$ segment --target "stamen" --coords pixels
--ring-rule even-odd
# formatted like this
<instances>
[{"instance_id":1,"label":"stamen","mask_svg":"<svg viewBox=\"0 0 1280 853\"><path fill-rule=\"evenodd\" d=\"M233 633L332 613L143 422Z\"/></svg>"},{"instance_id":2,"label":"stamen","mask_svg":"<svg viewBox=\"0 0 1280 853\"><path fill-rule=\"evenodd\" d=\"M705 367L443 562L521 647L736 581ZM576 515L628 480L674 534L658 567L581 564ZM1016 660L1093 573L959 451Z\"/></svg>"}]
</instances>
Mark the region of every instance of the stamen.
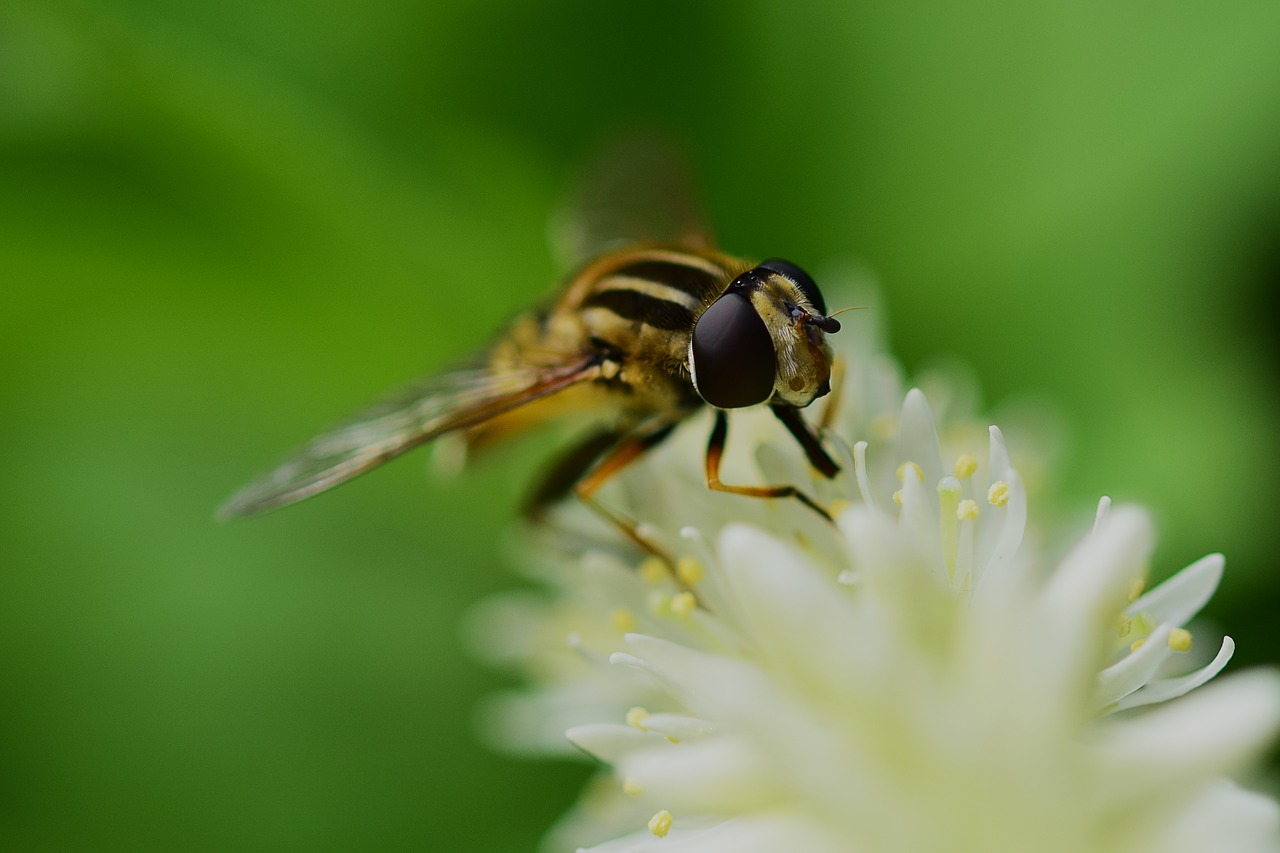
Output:
<instances>
[{"instance_id":1,"label":"stamen","mask_svg":"<svg viewBox=\"0 0 1280 853\"><path fill-rule=\"evenodd\" d=\"M659 584L669 577L666 563L657 557L650 556L641 563L639 571L643 579L647 582L654 585Z\"/></svg>"},{"instance_id":2,"label":"stamen","mask_svg":"<svg viewBox=\"0 0 1280 853\"><path fill-rule=\"evenodd\" d=\"M1121 613L1117 618L1117 633L1118 637L1123 638L1129 635L1133 626L1133 622L1131 618Z\"/></svg>"},{"instance_id":3,"label":"stamen","mask_svg":"<svg viewBox=\"0 0 1280 853\"><path fill-rule=\"evenodd\" d=\"M868 506L873 508L877 506L871 490L866 463L866 451L869 444L865 440L856 442L854 446L855 474L860 494L864 503Z\"/></svg>"},{"instance_id":4,"label":"stamen","mask_svg":"<svg viewBox=\"0 0 1280 853\"><path fill-rule=\"evenodd\" d=\"M1126 591L1127 599L1131 602L1136 601L1143 593L1145 589L1145 578L1140 576L1131 580Z\"/></svg>"},{"instance_id":5,"label":"stamen","mask_svg":"<svg viewBox=\"0 0 1280 853\"><path fill-rule=\"evenodd\" d=\"M1168 645L1171 650L1175 652L1186 652L1191 649L1193 640L1191 632L1183 628L1176 628L1171 631L1168 640Z\"/></svg>"},{"instance_id":6,"label":"stamen","mask_svg":"<svg viewBox=\"0 0 1280 853\"><path fill-rule=\"evenodd\" d=\"M958 508L961 491L961 485L957 478L949 476L941 479L937 486L940 508L940 543L949 580L955 581L955 569L958 541L957 523L958 519Z\"/></svg>"},{"instance_id":7,"label":"stamen","mask_svg":"<svg viewBox=\"0 0 1280 853\"><path fill-rule=\"evenodd\" d=\"M644 792L643 786L634 779L628 778L623 781L622 785L622 789L625 794L633 797L638 796Z\"/></svg>"},{"instance_id":8,"label":"stamen","mask_svg":"<svg viewBox=\"0 0 1280 853\"><path fill-rule=\"evenodd\" d=\"M636 624L634 616L628 608L624 607L617 607L612 610L610 615L611 621L615 629L621 633L627 633L632 632L635 628Z\"/></svg>"},{"instance_id":9,"label":"stamen","mask_svg":"<svg viewBox=\"0 0 1280 853\"><path fill-rule=\"evenodd\" d=\"M1135 652L1143 646L1147 639L1143 637L1136 640L1131 643L1130 648L1130 653Z\"/></svg>"},{"instance_id":10,"label":"stamen","mask_svg":"<svg viewBox=\"0 0 1280 853\"><path fill-rule=\"evenodd\" d=\"M1155 623L1151 615L1145 611L1141 611L1132 615L1132 623L1135 630L1140 634L1144 636L1148 635L1155 629Z\"/></svg>"},{"instance_id":11,"label":"stamen","mask_svg":"<svg viewBox=\"0 0 1280 853\"><path fill-rule=\"evenodd\" d=\"M649 731L644 723L650 714L644 707L636 706L628 710L625 716L625 720L627 724L640 731Z\"/></svg>"},{"instance_id":12,"label":"stamen","mask_svg":"<svg viewBox=\"0 0 1280 853\"><path fill-rule=\"evenodd\" d=\"M899 489L894 492L892 496L894 502L900 509L903 505L903 490Z\"/></svg>"},{"instance_id":13,"label":"stamen","mask_svg":"<svg viewBox=\"0 0 1280 853\"><path fill-rule=\"evenodd\" d=\"M992 483L988 491L987 498L988 503L994 506L1000 507L1005 506L1008 502L1010 485L1004 481L997 481Z\"/></svg>"},{"instance_id":14,"label":"stamen","mask_svg":"<svg viewBox=\"0 0 1280 853\"><path fill-rule=\"evenodd\" d=\"M648 822L647 826L650 832L655 836L659 838L665 838L670 831L673 821L673 816L669 810L663 809L653 815Z\"/></svg>"},{"instance_id":15,"label":"stamen","mask_svg":"<svg viewBox=\"0 0 1280 853\"><path fill-rule=\"evenodd\" d=\"M670 606L673 614L679 617L687 617L693 612L697 605L697 600L691 592L685 591L677 594L672 597Z\"/></svg>"},{"instance_id":16,"label":"stamen","mask_svg":"<svg viewBox=\"0 0 1280 853\"><path fill-rule=\"evenodd\" d=\"M693 586L702 580L705 575L705 570L699 561L692 557L686 556L681 558L677 561L676 570L676 574L679 579L689 586Z\"/></svg>"},{"instance_id":17,"label":"stamen","mask_svg":"<svg viewBox=\"0 0 1280 853\"><path fill-rule=\"evenodd\" d=\"M975 524L962 522L959 526L955 575L953 579L953 588L959 591L963 591L969 589L973 572ZM956 509L959 513L960 506Z\"/></svg>"},{"instance_id":18,"label":"stamen","mask_svg":"<svg viewBox=\"0 0 1280 853\"><path fill-rule=\"evenodd\" d=\"M920 482L924 483L924 474L921 468L915 462L907 461L898 467L896 473L897 479L901 482L905 482L905 478L908 472L913 473Z\"/></svg>"},{"instance_id":19,"label":"stamen","mask_svg":"<svg viewBox=\"0 0 1280 853\"><path fill-rule=\"evenodd\" d=\"M956 511L957 519L961 521L968 521L975 520L979 515L979 510L977 502L971 499L965 499L960 501Z\"/></svg>"},{"instance_id":20,"label":"stamen","mask_svg":"<svg viewBox=\"0 0 1280 853\"><path fill-rule=\"evenodd\" d=\"M977 459L972 455L968 453L963 453L956 458L954 465L954 472L956 476L962 479L970 477L977 471L978 465Z\"/></svg>"}]
</instances>

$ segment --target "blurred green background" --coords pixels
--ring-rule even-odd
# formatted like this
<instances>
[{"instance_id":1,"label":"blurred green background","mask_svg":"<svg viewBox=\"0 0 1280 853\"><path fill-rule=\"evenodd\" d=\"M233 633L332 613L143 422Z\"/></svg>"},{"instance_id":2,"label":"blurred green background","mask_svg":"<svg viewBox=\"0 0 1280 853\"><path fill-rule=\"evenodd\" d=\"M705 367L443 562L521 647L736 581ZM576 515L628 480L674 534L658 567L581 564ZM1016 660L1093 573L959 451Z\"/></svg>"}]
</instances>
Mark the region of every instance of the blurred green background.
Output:
<instances>
[{"instance_id":1,"label":"blurred green background","mask_svg":"<svg viewBox=\"0 0 1280 853\"><path fill-rule=\"evenodd\" d=\"M605 133L636 122L663 126L688 145L721 243L747 256L783 255L815 267L852 258L876 273L894 348L910 368L947 354L971 363L991 402L1029 393L1056 402L1072 429L1055 490L1083 514L1102 492L1153 506L1162 526L1158 573L1217 549L1228 553L1228 577L1209 614L1238 638L1242 662L1275 660L1277 463L1275 293L1280 280L1280 3L1248 2L902 4L419 2L5 0L0 6L0 447L1 845L8 849L374 849L527 850L577 793L585 766L515 761L486 752L472 733L474 703L503 682L463 649L458 623L471 603L515 584L500 545L518 488L539 454L520 450L462 482L433 483L416 457L299 508L251 523L215 526L211 511L231 490L319 428L399 382L463 356L556 280L545 225L572 173Z\"/></svg>"}]
</instances>

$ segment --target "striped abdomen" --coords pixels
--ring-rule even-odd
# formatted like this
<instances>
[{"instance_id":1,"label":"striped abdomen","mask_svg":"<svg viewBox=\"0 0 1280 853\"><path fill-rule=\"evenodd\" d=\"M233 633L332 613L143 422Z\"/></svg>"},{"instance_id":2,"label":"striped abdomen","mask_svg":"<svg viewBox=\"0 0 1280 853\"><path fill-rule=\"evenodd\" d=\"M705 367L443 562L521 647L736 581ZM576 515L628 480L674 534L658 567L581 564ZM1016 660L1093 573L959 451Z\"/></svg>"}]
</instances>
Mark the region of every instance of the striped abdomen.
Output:
<instances>
[{"instance_id":1,"label":"striped abdomen","mask_svg":"<svg viewBox=\"0 0 1280 853\"><path fill-rule=\"evenodd\" d=\"M660 362L673 356L682 361L695 320L721 293L744 263L724 255L661 249L643 249L614 253L589 266L572 283L561 305L563 309L580 311L592 334L641 359Z\"/></svg>"}]
</instances>

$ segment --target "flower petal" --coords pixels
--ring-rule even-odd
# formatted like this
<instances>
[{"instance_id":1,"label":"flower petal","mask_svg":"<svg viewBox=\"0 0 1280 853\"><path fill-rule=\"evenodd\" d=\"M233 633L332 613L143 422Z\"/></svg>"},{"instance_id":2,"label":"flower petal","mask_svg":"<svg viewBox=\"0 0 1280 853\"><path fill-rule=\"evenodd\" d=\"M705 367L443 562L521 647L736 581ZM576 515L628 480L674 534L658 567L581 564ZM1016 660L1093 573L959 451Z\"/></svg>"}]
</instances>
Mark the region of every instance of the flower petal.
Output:
<instances>
[{"instance_id":1,"label":"flower petal","mask_svg":"<svg viewBox=\"0 0 1280 853\"><path fill-rule=\"evenodd\" d=\"M1146 513L1134 507L1114 508L1109 521L1096 534L1086 537L1064 560L1048 581L1037 603L1037 620L1042 627L1042 652L1047 663L1060 677L1073 672L1080 674L1097 666L1104 651L1102 641L1114 616L1121 608L1128 582L1138 574L1153 546L1152 525Z\"/></svg>"},{"instance_id":2,"label":"flower petal","mask_svg":"<svg viewBox=\"0 0 1280 853\"><path fill-rule=\"evenodd\" d=\"M1184 625L1207 603L1217 589L1224 570L1225 558L1220 554L1210 554L1193 563L1140 597L1129 606L1125 612L1131 615L1141 612L1151 613L1156 622L1169 622L1176 626Z\"/></svg>"},{"instance_id":3,"label":"flower petal","mask_svg":"<svg viewBox=\"0 0 1280 853\"><path fill-rule=\"evenodd\" d=\"M755 529L736 524L724 530L720 542L720 557L736 607L736 624L750 649L758 649L763 661L786 661L794 679L816 683L839 682L854 678L847 655L814 653L842 648L849 643L849 626L856 617L846 589L832 576L817 569L799 551Z\"/></svg>"},{"instance_id":4,"label":"flower petal","mask_svg":"<svg viewBox=\"0 0 1280 853\"><path fill-rule=\"evenodd\" d=\"M1138 690L1118 701L1114 710L1118 711L1140 706L1164 702L1181 696L1206 683L1220 672L1230 660L1235 650L1234 641L1229 637L1224 637L1219 651L1211 662L1198 670L1180 677L1165 678L1149 681Z\"/></svg>"},{"instance_id":5,"label":"flower petal","mask_svg":"<svg viewBox=\"0 0 1280 853\"><path fill-rule=\"evenodd\" d=\"M639 729L628 725L609 723L596 723L573 727L565 732L565 737L576 746L608 763L616 763L626 755L636 750L648 748L670 746L670 742L660 734Z\"/></svg>"},{"instance_id":6,"label":"flower petal","mask_svg":"<svg viewBox=\"0 0 1280 853\"><path fill-rule=\"evenodd\" d=\"M1167 624L1157 628L1140 647L1132 651L1120 660L1099 673L1095 697L1098 708L1106 708L1137 690L1147 683L1172 653L1168 646L1168 639L1174 626Z\"/></svg>"},{"instance_id":7,"label":"flower petal","mask_svg":"<svg viewBox=\"0 0 1280 853\"><path fill-rule=\"evenodd\" d=\"M1165 829L1164 840L1157 845L1159 850L1175 853L1183 851L1207 851L1229 849L1234 853L1261 853L1276 850L1276 837L1280 829L1280 809L1275 800L1240 788L1227 780L1214 780L1189 802L1184 805Z\"/></svg>"},{"instance_id":8,"label":"flower petal","mask_svg":"<svg viewBox=\"0 0 1280 853\"><path fill-rule=\"evenodd\" d=\"M992 587L1006 583L1015 566L1014 559L1025 533L1027 512L1026 493L1020 477L1011 464L1001 431L994 425L989 428L989 477L992 484L1003 482L1007 487L1003 506L990 506L981 526L973 572L973 587L978 594L983 594L983 587Z\"/></svg>"},{"instance_id":9,"label":"flower petal","mask_svg":"<svg viewBox=\"0 0 1280 853\"><path fill-rule=\"evenodd\" d=\"M1179 784L1186 780L1230 773L1254 759L1275 734L1280 720L1280 674L1268 671L1251 671L1220 680L1173 703L1166 704L1131 719L1116 721L1101 731L1100 744L1110 759L1125 768L1139 768L1164 784Z\"/></svg>"},{"instance_id":10,"label":"flower petal","mask_svg":"<svg viewBox=\"0 0 1280 853\"><path fill-rule=\"evenodd\" d=\"M936 425L925 396L919 388L912 388L906 395L902 406L899 433L899 463L913 462L920 467L924 475L924 483L931 488L944 475Z\"/></svg>"},{"instance_id":11,"label":"flower petal","mask_svg":"<svg viewBox=\"0 0 1280 853\"><path fill-rule=\"evenodd\" d=\"M785 798L788 792L758 751L750 742L741 737L717 736L664 749L651 749L632 752L615 763L619 776L635 782L645 791L660 792L664 802L677 805L682 813L709 813L728 814L750 812Z\"/></svg>"}]
</instances>

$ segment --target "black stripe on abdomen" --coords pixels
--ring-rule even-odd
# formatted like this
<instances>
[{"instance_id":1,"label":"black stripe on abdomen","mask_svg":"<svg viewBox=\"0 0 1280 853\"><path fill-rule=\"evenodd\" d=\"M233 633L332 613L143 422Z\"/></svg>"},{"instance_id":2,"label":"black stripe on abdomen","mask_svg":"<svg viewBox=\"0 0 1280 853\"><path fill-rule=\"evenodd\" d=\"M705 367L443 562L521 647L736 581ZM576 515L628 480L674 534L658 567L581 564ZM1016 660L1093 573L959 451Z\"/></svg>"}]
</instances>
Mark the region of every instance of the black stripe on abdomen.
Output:
<instances>
[{"instance_id":1,"label":"black stripe on abdomen","mask_svg":"<svg viewBox=\"0 0 1280 853\"><path fill-rule=\"evenodd\" d=\"M615 270L612 275L643 279L666 285L690 295L699 302L707 303L723 289L724 282L721 277L713 274L707 270L687 263L665 260L645 260L633 263Z\"/></svg>"},{"instance_id":2,"label":"black stripe on abdomen","mask_svg":"<svg viewBox=\"0 0 1280 853\"><path fill-rule=\"evenodd\" d=\"M616 288L593 293L583 303L584 308L597 307L607 309L623 319L640 322L664 330L691 330L693 323L693 314L687 307L678 303L625 288Z\"/></svg>"}]
</instances>

